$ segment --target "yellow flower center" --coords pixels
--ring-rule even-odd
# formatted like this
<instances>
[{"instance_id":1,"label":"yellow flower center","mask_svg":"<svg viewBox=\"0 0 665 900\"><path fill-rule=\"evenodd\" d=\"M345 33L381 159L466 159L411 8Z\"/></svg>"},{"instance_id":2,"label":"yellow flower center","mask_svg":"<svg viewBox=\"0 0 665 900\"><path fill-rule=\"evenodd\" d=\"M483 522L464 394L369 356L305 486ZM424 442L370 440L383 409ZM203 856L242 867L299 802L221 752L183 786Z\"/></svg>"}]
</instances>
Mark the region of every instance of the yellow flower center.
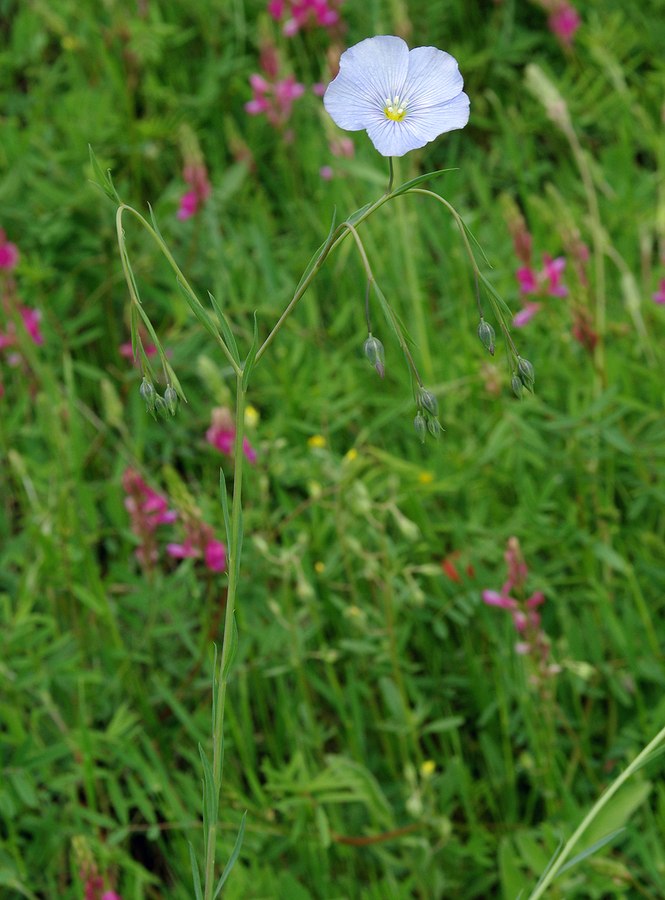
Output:
<instances>
[{"instance_id":1,"label":"yellow flower center","mask_svg":"<svg viewBox=\"0 0 665 900\"><path fill-rule=\"evenodd\" d=\"M384 111L386 118L395 121L402 121L405 117L407 113L406 107L407 101L397 95L392 98L386 98L385 101Z\"/></svg>"}]
</instances>

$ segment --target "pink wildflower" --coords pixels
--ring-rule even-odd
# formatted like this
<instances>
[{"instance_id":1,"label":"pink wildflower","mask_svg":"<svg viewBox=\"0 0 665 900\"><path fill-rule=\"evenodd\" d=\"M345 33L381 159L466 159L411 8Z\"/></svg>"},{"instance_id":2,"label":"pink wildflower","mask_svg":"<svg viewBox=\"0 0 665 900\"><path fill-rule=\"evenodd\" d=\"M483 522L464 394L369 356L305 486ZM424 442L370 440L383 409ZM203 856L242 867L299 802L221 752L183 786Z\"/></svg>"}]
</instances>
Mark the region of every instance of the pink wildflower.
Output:
<instances>
[{"instance_id":1,"label":"pink wildflower","mask_svg":"<svg viewBox=\"0 0 665 900\"><path fill-rule=\"evenodd\" d=\"M136 469L129 468L123 473L122 483L126 495L124 504L129 514L132 530L140 542L135 554L143 566L151 568L157 558L157 547L155 532L159 525L173 523L177 518L177 512L168 509L168 502L166 498L148 486Z\"/></svg>"},{"instance_id":2,"label":"pink wildflower","mask_svg":"<svg viewBox=\"0 0 665 900\"><path fill-rule=\"evenodd\" d=\"M19 310L23 324L29 336L36 345L41 345L45 342L39 326L41 319L41 311L27 307L21 307ZM13 322L8 322L6 333L0 333L0 349L4 349L8 347L13 346L17 343L16 336L16 329Z\"/></svg>"},{"instance_id":3,"label":"pink wildflower","mask_svg":"<svg viewBox=\"0 0 665 900\"><path fill-rule=\"evenodd\" d=\"M19 260L19 252L17 246L6 239L6 233L0 228L0 270L11 271L15 268Z\"/></svg>"},{"instance_id":4,"label":"pink wildflower","mask_svg":"<svg viewBox=\"0 0 665 900\"><path fill-rule=\"evenodd\" d=\"M658 304L665 304L665 279L661 279L659 286L658 291L652 295L654 302Z\"/></svg>"},{"instance_id":5,"label":"pink wildflower","mask_svg":"<svg viewBox=\"0 0 665 900\"><path fill-rule=\"evenodd\" d=\"M513 318L512 323L514 327L519 328L524 327L537 313L541 309L541 304L537 302L528 302Z\"/></svg>"},{"instance_id":6,"label":"pink wildflower","mask_svg":"<svg viewBox=\"0 0 665 900\"><path fill-rule=\"evenodd\" d=\"M114 891L107 891L102 895L101 900L122 900L119 894Z\"/></svg>"},{"instance_id":7,"label":"pink wildflower","mask_svg":"<svg viewBox=\"0 0 665 900\"><path fill-rule=\"evenodd\" d=\"M180 131L180 140L182 153L184 161L183 170L183 178L188 187L187 191L182 195L177 213L177 218L182 221L186 220L197 214L211 195L212 190L202 152L196 135L188 125L182 125Z\"/></svg>"},{"instance_id":8,"label":"pink wildflower","mask_svg":"<svg viewBox=\"0 0 665 900\"><path fill-rule=\"evenodd\" d=\"M286 124L291 115L293 103L305 93L305 87L296 81L292 74L282 79L273 78L268 80L256 72L250 76L249 80L253 93L252 99L245 104L245 110L250 115L265 115L271 125L276 128L281 128Z\"/></svg>"},{"instance_id":9,"label":"pink wildflower","mask_svg":"<svg viewBox=\"0 0 665 900\"><path fill-rule=\"evenodd\" d=\"M517 537L511 537L508 541L504 558L507 566L507 578L500 592L485 589L482 593L483 602L488 605L504 609L509 612L519 639L515 645L515 651L520 655L531 657L535 670L533 680L537 683L559 671L559 667L550 662L550 641L541 627L541 616L537 610L545 601L544 593L537 591L527 598L525 588L528 572Z\"/></svg>"},{"instance_id":10,"label":"pink wildflower","mask_svg":"<svg viewBox=\"0 0 665 900\"><path fill-rule=\"evenodd\" d=\"M224 570L226 563L226 550L225 546L222 542L215 540L211 540L205 545L204 552L205 563L208 569L219 572Z\"/></svg>"},{"instance_id":11,"label":"pink wildflower","mask_svg":"<svg viewBox=\"0 0 665 900\"><path fill-rule=\"evenodd\" d=\"M206 440L223 454L232 456L235 442L235 426L230 411L224 407L219 407L212 410L212 422L206 433ZM249 442L247 438L243 438L243 452L247 460L252 464L256 462L257 456L256 452Z\"/></svg>"},{"instance_id":12,"label":"pink wildflower","mask_svg":"<svg viewBox=\"0 0 665 900\"><path fill-rule=\"evenodd\" d=\"M137 360L133 353L131 341L129 342L125 342L119 346L120 355L125 358L130 359L136 362ZM157 354L157 348L153 343L143 341L143 348L147 356L151 357Z\"/></svg>"},{"instance_id":13,"label":"pink wildflower","mask_svg":"<svg viewBox=\"0 0 665 900\"><path fill-rule=\"evenodd\" d=\"M338 7L343 0L271 0L268 4L268 13L277 21L282 21L286 15L282 30L285 36L292 37L301 30L314 27L330 28L336 25L340 19Z\"/></svg>"},{"instance_id":14,"label":"pink wildflower","mask_svg":"<svg viewBox=\"0 0 665 900\"><path fill-rule=\"evenodd\" d=\"M551 296L563 297L567 296L568 292L567 288L561 283L561 277L567 261L562 256L554 259L547 254L543 254L543 260L544 266L541 275L541 280L547 283L547 293Z\"/></svg>"},{"instance_id":15,"label":"pink wildflower","mask_svg":"<svg viewBox=\"0 0 665 900\"><path fill-rule=\"evenodd\" d=\"M226 563L226 549L223 543L215 539L212 528L208 525L202 522L190 519L185 526L185 540L181 543L168 543L166 549L168 554L176 559L195 558L202 558L209 571L220 572L224 570Z\"/></svg>"},{"instance_id":16,"label":"pink wildflower","mask_svg":"<svg viewBox=\"0 0 665 900\"><path fill-rule=\"evenodd\" d=\"M581 23L580 17L576 9L567 0L563 0L551 14L548 19L548 26L564 48L571 49L573 38Z\"/></svg>"},{"instance_id":17,"label":"pink wildflower","mask_svg":"<svg viewBox=\"0 0 665 900\"><path fill-rule=\"evenodd\" d=\"M329 181L333 179L334 175L334 171L331 166L327 165L323 165L319 170L319 175L323 181Z\"/></svg>"},{"instance_id":18,"label":"pink wildflower","mask_svg":"<svg viewBox=\"0 0 665 900\"><path fill-rule=\"evenodd\" d=\"M532 266L521 266L516 273L522 296L533 294L544 296L566 297L569 291L561 281L566 262L564 257L552 258L549 254L543 254L543 269L538 273ZM541 307L540 303L530 302L524 304L523 309L514 316L513 323L514 327L524 327L537 313Z\"/></svg>"}]
</instances>

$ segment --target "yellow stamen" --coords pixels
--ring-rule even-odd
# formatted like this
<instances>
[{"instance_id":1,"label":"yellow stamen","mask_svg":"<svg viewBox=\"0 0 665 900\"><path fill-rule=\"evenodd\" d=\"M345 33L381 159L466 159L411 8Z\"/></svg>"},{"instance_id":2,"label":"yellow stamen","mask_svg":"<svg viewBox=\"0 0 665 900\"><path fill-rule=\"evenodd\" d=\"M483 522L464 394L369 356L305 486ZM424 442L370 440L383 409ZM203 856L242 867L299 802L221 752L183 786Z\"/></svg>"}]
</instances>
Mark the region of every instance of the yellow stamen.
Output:
<instances>
[{"instance_id":1,"label":"yellow stamen","mask_svg":"<svg viewBox=\"0 0 665 900\"><path fill-rule=\"evenodd\" d=\"M385 101L384 112L387 118L394 121L401 121L405 118L407 110L407 102L397 94L392 98L386 98Z\"/></svg>"}]
</instances>

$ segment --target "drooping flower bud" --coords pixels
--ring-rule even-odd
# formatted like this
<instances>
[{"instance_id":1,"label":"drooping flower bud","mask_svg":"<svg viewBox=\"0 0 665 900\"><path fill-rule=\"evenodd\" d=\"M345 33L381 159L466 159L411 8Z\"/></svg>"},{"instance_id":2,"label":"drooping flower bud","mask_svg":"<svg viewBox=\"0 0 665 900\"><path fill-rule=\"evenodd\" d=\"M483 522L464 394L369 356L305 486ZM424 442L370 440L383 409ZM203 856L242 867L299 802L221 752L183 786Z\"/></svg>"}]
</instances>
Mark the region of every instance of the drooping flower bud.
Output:
<instances>
[{"instance_id":1,"label":"drooping flower bud","mask_svg":"<svg viewBox=\"0 0 665 900\"><path fill-rule=\"evenodd\" d=\"M442 429L440 423L437 418L433 417L427 417L427 427L430 433L435 439L439 439Z\"/></svg>"},{"instance_id":2,"label":"drooping flower bud","mask_svg":"<svg viewBox=\"0 0 665 900\"><path fill-rule=\"evenodd\" d=\"M529 391L533 391L533 389L535 378L535 371L533 365L528 360L518 356L518 374L522 383Z\"/></svg>"},{"instance_id":3,"label":"drooping flower bud","mask_svg":"<svg viewBox=\"0 0 665 900\"><path fill-rule=\"evenodd\" d=\"M511 380L511 386L514 393L517 398L521 399L523 391L523 385L521 380L517 373L513 373Z\"/></svg>"},{"instance_id":4,"label":"drooping flower bud","mask_svg":"<svg viewBox=\"0 0 665 900\"><path fill-rule=\"evenodd\" d=\"M421 387L418 393L418 403L429 413L435 417L438 415L438 401L434 394L430 391Z\"/></svg>"},{"instance_id":5,"label":"drooping flower bud","mask_svg":"<svg viewBox=\"0 0 665 900\"><path fill-rule=\"evenodd\" d=\"M494 328L481 317L477 330L478 336L483 345L493 357L495 350L495 333Z\"/></svg>"},{"instance_id":6,"label":"drooping flower bud","mask_svg":"<svg viewBox=\"0 0 665 900\"><path fill-rule=\"evenodd\" d=\"M158 394L155 394L154 405L155 413L159 416L163 418L167 417L169 413L169 408L166 403L165 399Z\"/></svg>"},{"instance_id":7,"label":"drooping flower bud","mask_svg":"<svg viewBox=\"0 0 665 900\"><path fill-rule=\"evenodd\" d=\"M169 412L174 416L176 412L178 403L178 396L176 391L172 385L168 385L164 394L164 401Z\"/></svg>"},{"instance_id":8,"label":"drooping flower bud","mask_svg":"<svg viewBox=\"0 0 665 900\"><path fill-rule=\"evenodd\" d=\"M419 410L414 420L414 427L417 434L421 442L424 443L427 431L427 423L425 418Z\"/></svg>"},{"instance_id":9,"label":"drooping flower bud","mask_svg":"<svg viewBox=\"0 0 665 900\"><path fill-rule=\"evenodd\" d=\"M384 360L385 357L383 344L370 333L363 346L364 353L369 362L377 372L382 379L385 373Z\"/></svg>"},{"instance_id":10,"label":"drooping flower bud","mask_svg":"<svg viewBox=\"0 0 665 900\"><path fill-rule=\"evenodd\" d=\"M146 405L146 409L149 413L154 414L156 393L154 387L151 382L144 377L140 386L139 392Z\"/></svg>"}]
</instances>

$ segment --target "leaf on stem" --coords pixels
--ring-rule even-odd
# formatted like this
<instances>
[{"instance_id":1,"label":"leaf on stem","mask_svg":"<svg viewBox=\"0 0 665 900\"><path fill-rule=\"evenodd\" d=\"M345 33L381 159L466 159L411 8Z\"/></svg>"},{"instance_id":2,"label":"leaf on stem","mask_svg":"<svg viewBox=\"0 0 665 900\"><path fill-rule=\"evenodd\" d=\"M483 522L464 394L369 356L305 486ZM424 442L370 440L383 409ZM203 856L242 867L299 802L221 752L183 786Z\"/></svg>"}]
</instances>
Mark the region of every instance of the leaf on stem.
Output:
<instances>
[{"instance_id":1,"label":"leaf on stem","mask_svg":"<svg viewBox=\"0 0 665 900\"><path fill-rule=\"evenodd\" d=\"M96 180L91 182L101 189L104 194L112 201L120 206L122 202L114 186L111 174L110 169L104 172L95 155L91 145L89 144L89 151L90 161Z\"/></svg>"},{"instance_id":2,"label":"leaf on stem","mask_svg":"<svg viewBox=\"0 0 665 900\"><path fill-rule=\"evenodd\" d=\"M253 327L253 335L251 344L243 367L242 384L242 390L246 391L249 377L253 368L259 344L258 343L258 328L256 312L254 312L253 317L254 322Z\"/></svg>"},{"instance_id":3,"label":"leaf on stem","mask_svg":"<svg viewBox=\"0 0 665 900\"><path fill-rule=\"evenodd\" d=\"M391 197L395 197L400 195L415 187L423 182L437 178L449 172L458 170L454 167L449 169L438 170L421 175L399 186L391 192Z\"/></svg>"},{"instance_id":4,"label":"leaf on stem","mask_svg":"<svg viewBox=\"0 0 665 900\"><path fill-rule=\"evenodd\" d=\"M228 496L225 477L223 470L220 467L220 496L222 507L225 528L227 547L231 548L231 529L229 508L228 501Z\"/></svg>"},{"instance_id":5,"label":"leaf on stem","mask_svg":"<svg viewBox=\"0 0 665 900\"><path fill-rule=\"evenodd\" d=\"M213 894L213 900L217 899L238 857L244 836L246 814L246 810L243 815L234 847L230 855L221 877L217 885Z\"/></svg>"},{"instance_id":6,"label":"leaf on stem","mask_svg":"<svg viewBox=\"0 0 665 900\"><path fill-rule=\"evenodd\" d=\"M212 768L200 742L198 747L203 769L203 827L206 840L210 827L217 823L218 811L218 792L215 785Z\"/></svg>"},{"instance_id":7,"label":"leaf on stem","mask_svg":"<svg viewBox=\"0 0 665 900\"><path fill-rule=\"evenodd\" d=\"M212 306L218 318L223 337L224 342L229 352L239 367L241 362L236 341L227 319L221 307L215 297L208 290L208 296Z\"/></svg>"},{"instance_id":8,"label":"leaf on stem","mask_svg":"<svg viewBox=\"0 0 665 900\"><path fill-rule=\"evenodd\" d=\"M194 850L191 842L188 842L189 851L195 897L195 900L203 900L203 894L199 871Z\"/></svg>"},{"instance_id":9,"label":"leaf on stem","mask_svg":"<svg viewBox=\"0 0 665 900\"><path fill-rule=\"evenodd\" d=\"M222 680L227 681L232 666L236 656L239 642L237 625L235 615L234 613L232 621L231 632L229 636L229 642L227 654L222 672Z\"/></svg>"}]
</instances>

